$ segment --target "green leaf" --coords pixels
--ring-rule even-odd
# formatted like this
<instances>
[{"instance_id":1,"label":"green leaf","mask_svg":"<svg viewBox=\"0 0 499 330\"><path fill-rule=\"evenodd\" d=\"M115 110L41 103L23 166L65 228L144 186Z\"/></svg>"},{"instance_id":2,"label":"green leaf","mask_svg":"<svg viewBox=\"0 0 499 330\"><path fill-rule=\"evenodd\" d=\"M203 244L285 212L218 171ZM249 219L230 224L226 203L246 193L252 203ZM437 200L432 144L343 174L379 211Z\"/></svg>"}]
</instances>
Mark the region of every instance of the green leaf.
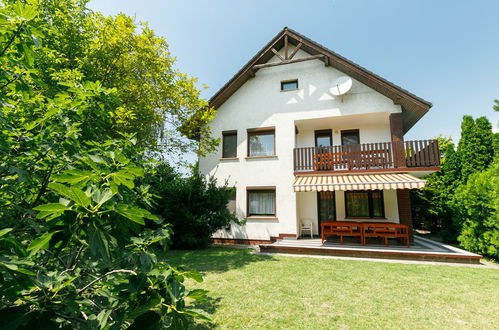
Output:
<instances>
[{"instance_id":1,"label":"green leaf","mask_svg":"<svg viewBox=\"0 0 499 330\"><path fill-rule=\"evenodd\" d=\"M37 214L37 218L41 219L54 215L58 215L62 214L65 210L70 210L70 208L62 204L58 203L50 203L46 204L40 205L32 209L40 212Z\"/></svg>"},{"instance_id":2,"label":"green leaf","mask_svg":"<svg viewBox=\"0 0 499 330\"><path fill-rule=\"evenodd\" d=\"M109 309L105 310L105 309L98 314L96 320L97 320L99 324L99 328L102 329L106 328L107 323L109 319L109 317L113 311L113 309Z\"/></svg>"},{"instance_id":3,"label":"green leaf","mask_svg":"<svg viewBox=\"0 0 499 330\"><path fill-rule=\"evenodd\" d=\"M18 268L14 271L16 271L23 274L32 276L36 276L36 273L33 272L27 269L23 268Z\"/></svg>"},{"instance_id":4,"label":"green leaf","mask_svg":"<svg viewBox=\"0 0 499 330\"><path fill-rule=\"evenodd\" d=\"M89 236L89 241L88 241L90 248L91 253L95 256L102 258L107 265L111 265L111 259L109 249L108 242L105 236L104 232L103 232L94 226L89 228L88 232Z\"/></svg>"},{"instance_id":5,"label":"green leaf","mask_svg":"<svg viewBox=\"0 0 499 330\"><path fill-rule=\"evenodd\" d=\"M30 244L27 249L28 252L30 252L30 255L33 255L39 252L39 251L47 248L52 237L57 231L53 231L55 232L49 232L44 234L33 240Z\"/></svg>"},{"instance_id":6,"label":"green leaf","mask_svg":"<svg viewBox=\"0 0 499 330\"><path fill-rule=\"evenodd\" d=\"M58 203L50 203L46 204L40 205L34 208L33 209L33 210L49 212L59 212L67 210L69 210L70 209L66 206L62 204Z\"/></svg>"},{"instance_id":7,"label":"green leaf","mask_svg":"<svg viewBox=\"0 0 499 330\"><path fill-rule=\"evenodd\" d=\"M13 228L5 228L1 230L0 231L0 237L1 237L13 230Z\"/></svg>"},{"instance_id":8,"label":"green leaf","mask_svg":"<svg viewBox=\"0 0 499 330\"><path fill-rule=\"evenodd\" d=\"M48 185L51 189L64 196L72 200L80 206L86 207L90 205L91 201L89 197L80 189L76 187L68 187L62 184L53 182Z\"/></svg>"},{"instance_id":9,"label":"green leaf","mask_svg":"<svg viewBox=\"0 0 499 330\"><path fill-rule=\"evenodd\" d=\"M143 168L135 166L128 166L125 170L133 174L134 176L139 177L144 175L144 171Z\"/></svg>"},{"instance_id":10,"label":"green leaf","mask_svg":"<svg viewBox=\"0 0 499 330\"><path fill-rule=\"evenodd\" d=\"M109 200L116 194L108 188L103 191L97 190L93 193L92 197L95 202L100 205L102 205Z\"/></svg>"},{"instance_id":11,"label":"green leaf","mask_svg":"<svg viewBox=\"0 0 499 330\"><path fill-rule=\"evenodd\" d=\"M148 219L155 220L157 219L157 217L153 215L148 211L137 207L135 206L121 205L114 211L116 212L130 220L131 220L142 225L145 225L144 219Z\"/></svg>"},{"instance_id":12,"label":"green leaf","mask_svg":"<svg viewBox=\"0 0 499 330\"><path fill-rule=\"evenodd\" d=\"M97 155L88 155L88 159L89 157L93 162L98 163L104 163L106 162L101 156Z\"/></svg>"},{"instance_id":13,"label":"green leaf","mask_svg":"<svg viewBox=\"0 0 499 330\"><path fill-rule=\"evenodd\" d=\"M200 309L191 308L187 307L186 309L182 311L185 314L189 315L198 319L207 320L205 321L210 321L211 319L205 311Z\"/></svg>"},{"instance_id":14,"label":"green leaf","mask_svg":"<svg viewBox=\"0 0 499 330\"><path fill-rule=\"evenodd\" d=\"M0 261L0 266L16 272L18 272L27 275L34 276L37 275L33 272L27 269L18 267L18 265L16 264L3 261Z\"/></svg>"},{"instance_id":15,"label":"green leaf","mask_svg":"<svg viewBox=\"0 0 499 330\"><path fill-rule=\"evenodd\" d=\"M187 271L189 272L184 272L182 273L185 277L193 279L197 282L203 282L203 278L201 274L199 272L195 271Z\"/></svg>"},{"instance_id":16,"label":"green leaf","mask_svg":"<svg viewBox=\"0 0 499 330\"><path fill-rule=\"evenodd\" d=\"M134 189L134 185L133 180L136 178L133 174L123 170L111 174L111 178L115 184L120 185L124 185L130 189Z\"/></svg>"},{"instance_id":17,"label":"green leaf","mask_svg":"<svg viewBox=\"0 0 499 330\"><path fill-rule=\"evenodd\" d=\"M53 176L53 179L58 182L63 183L75 184L80 183L85 183L90 180L95 178L95 176L93 172L74 169L75 170L70 170L66 171L62 174Z\"/></svg>"},{"instance_id":18,"label":"green leaf","mask_svg":"<svg viewBox=\"0 0 499 330\"><path fill-rule=\"evenodd\" d=\"M207 297L208 291L206 290L200 289L190 290L186 297L199 301L204 301Z\"/></svg>"},{"instance_id":19,"label":"green leaf","mask_svg":"<svg viewBox=\"0 0 499 330\"><path fill-rule=\"evenodd\" d=\"M27 256L27 252L23 245L16 239L12 237L6 237L2 239L1 240L1 241L8 244L13 247L18 257L25 257Z\"/></svg>"}]
</instances>

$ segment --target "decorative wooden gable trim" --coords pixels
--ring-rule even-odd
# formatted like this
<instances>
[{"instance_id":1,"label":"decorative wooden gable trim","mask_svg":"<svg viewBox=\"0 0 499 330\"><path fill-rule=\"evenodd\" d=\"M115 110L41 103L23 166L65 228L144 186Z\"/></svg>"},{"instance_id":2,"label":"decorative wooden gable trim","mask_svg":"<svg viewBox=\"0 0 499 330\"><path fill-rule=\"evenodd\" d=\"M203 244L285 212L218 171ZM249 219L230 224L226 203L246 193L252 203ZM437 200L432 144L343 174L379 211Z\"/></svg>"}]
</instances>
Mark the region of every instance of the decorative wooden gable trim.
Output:
<instances>
[{"instance_id":1,"label":"decorative wooden gable trim","mask_svg":"<svg viewBox=\"0 0 499 330\"><path fill-rule=\"evenodd\" d=\"M429 109L433 104L419 97L373 73L336 53L298 33L286 27L280 32L218 91L214 95L210 100L210 105L216 109L220 107L227 99L249 79L255 76L255 72L264 68L293 63L317 59L323 61L326 66L331 66L379 92L389 98L396 104L401 104L404 127L404 133L408 131ZM311 55L303 58L295 58L296 54L300 49ZM276 56L280 61L267 63L273 56ZM290 44L296 47L290 54L289 49ZM279 50L284 48L284 56L277 51Z\"/></svg>"}]
</instances>

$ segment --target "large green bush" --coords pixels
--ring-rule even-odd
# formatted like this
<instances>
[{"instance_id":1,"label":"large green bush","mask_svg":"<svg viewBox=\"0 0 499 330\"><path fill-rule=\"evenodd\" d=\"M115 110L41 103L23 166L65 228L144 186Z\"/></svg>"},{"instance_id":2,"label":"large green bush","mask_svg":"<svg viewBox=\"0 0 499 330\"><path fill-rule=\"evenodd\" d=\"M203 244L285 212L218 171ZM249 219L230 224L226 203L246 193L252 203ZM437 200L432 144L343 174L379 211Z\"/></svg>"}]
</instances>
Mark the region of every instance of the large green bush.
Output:
<instances>
[{"instance_id":1,"label":"large green bush","mask_svg":"<svg viewBox=\"0 0 499 330\"><path fill-rule=\"evenodd\" d=\"M152 187L150 192L158 196L154 213L162 216L165 222L171 224L174 233L173 240L173 248L203 248L210 244L213 233L228 226L233 222L238 223L237 218L227 210L227 203L232 192L226 183L222 186L218 186L216 180L212 177L208 179L199 174L197 168L193 169L193 174L189 177L182 177L167 164L163 163L155 167L155 172L150 176L148 184Z\"/></svg>"},{"instance_id":2,"label":"large green bush","mask_svg":"<svg viewBox=\"0 0 499 330\"><path fill-rule=\"evenodd\" d=\"M459 187L455 196L455 204L462 227L462 231L458 239L463 247L470 251L478 253L499 260L499 164L495 164L490 168L483 172L472 174L466 184Z\"/></svg>"},{"instance_id":3,"label":"large green bush","mask_svg":"<svg viewBox=\"0 0 499 330\"><path fill-rule=\"evenodd\" d=\"M492 133L492 125L486 117L481 117L474 119L470 116L464 116L461 126L461 136L456 150L454 145L448 140L439 139L442 166L440 172L431 174L426 177L427 184L424 189L412 192L413 213L416 225L424 224L428 228L439 234L445 242L458 242L457 238L463 232L463 223L460 204L456 202L456 193L460 186L466 185L470 176L475 173L487 170L498 156L499 134Z\"/></svg>"}]
</instances>

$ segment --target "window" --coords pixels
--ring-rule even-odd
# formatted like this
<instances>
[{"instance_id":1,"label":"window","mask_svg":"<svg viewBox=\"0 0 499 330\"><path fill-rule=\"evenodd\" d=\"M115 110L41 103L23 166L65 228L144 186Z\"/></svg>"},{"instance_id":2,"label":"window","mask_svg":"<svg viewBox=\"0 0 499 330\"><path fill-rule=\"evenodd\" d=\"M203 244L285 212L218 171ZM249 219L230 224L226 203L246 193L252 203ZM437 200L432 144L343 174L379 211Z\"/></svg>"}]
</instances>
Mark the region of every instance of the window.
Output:
<instances>
[{"instance_id":1,"label":"window","mask_svg":"<svg viewBox=\"0 0 499 330\"><path fill-rule=\"evenodd\" d=\"M360 144L359 129L354 129L356 130L349 130L341 131L341 141L342 145L353 145Z\"/></svg>"},{"instance_id":2,"label":"window","mask_svg":"<svg viewBox=\"0 0 499 330\"><path fill-rule=\"evenodd\" d=\"M248 188L247 193L247 216L276 216L276 194L275 187L257 187L255 188Z\"/></svg>"},{"instance_id":3,"label":"window","mask_svg":"<svg viewBox=\"0 0 499 330\"><path fill-rule=\"evenodd\" d=\"M227 207L228 211L232 214L236 214L236 189L235 187L228 190L230 190L230 195L228 200Z\"/></svg>"},{"instance_id":4,"label":"window","mask_svg":"<svg viewBox=\"0 0 499 330\"><path fill-rule=\"evenodd\" d=\"M384 218L384 213L383 190L374 190L370 191L345 191L345 200L346 216L349 218Z\"/></svg>"},{"instance_id":5,"label":"window","mask_svg":"<svg viewBox=\"0 0 499 330\"><path fill-rule=\"evenodd\" d=\"M270 127L266 128L248 129L248 157L269 156L275 156L275 127Z\"/></svg>"},{"instance_id":6,"label":"window","mask_svg":"<svg viewBox=\"0 0 499 330\"><path fill-rule=\"evenodd\" d=\"M233 158L237 157L237 131L235 130L233 131L228 131L222 132L223 137L222 150L222 158Z\"/></svg>"},{"instance_id":7,"label":"window","mask_svg":"<svg viewBox=\"0 0 499 330\"><path fill-rule=\"evenodd\" d=\"M330 146L332 145L332 130L328 129L330 130L319 130L315 131L315 146L317 147Z\"/></svg>"},{"instance_id":8,"label":"window","mask_svg":"<svg viewBox=\"0 0 499 330\"><path fill-rule=\"evenodd\" d=\"M282 81L281 84L281 91L285 91L298 89L298 80L291 80L289 81Z\"/></svg>"}]
</instances>

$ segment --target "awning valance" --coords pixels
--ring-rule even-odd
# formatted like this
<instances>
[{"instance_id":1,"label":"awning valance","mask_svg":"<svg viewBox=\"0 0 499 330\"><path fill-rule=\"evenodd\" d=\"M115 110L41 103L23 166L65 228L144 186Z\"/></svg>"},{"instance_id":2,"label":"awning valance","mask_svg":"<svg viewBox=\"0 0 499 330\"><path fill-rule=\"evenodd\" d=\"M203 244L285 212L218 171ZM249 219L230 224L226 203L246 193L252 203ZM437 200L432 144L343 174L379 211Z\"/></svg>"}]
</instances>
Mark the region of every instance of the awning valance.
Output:
<instances>
[{"instance_id":1,"label":"awning valance","mask_svg":"<svg viewBox=\"0 0 499 330\"><path fill-rule=\"evenodd\" d=\"M363 175L340 175L318 176L297 176L293 185L294 192L325 191L334 191L338 190L343 191L357 190L408 189L419 189L425 186L426 181L417 178L408 174L367 174Z\"/></svg>"}]
</instances>

